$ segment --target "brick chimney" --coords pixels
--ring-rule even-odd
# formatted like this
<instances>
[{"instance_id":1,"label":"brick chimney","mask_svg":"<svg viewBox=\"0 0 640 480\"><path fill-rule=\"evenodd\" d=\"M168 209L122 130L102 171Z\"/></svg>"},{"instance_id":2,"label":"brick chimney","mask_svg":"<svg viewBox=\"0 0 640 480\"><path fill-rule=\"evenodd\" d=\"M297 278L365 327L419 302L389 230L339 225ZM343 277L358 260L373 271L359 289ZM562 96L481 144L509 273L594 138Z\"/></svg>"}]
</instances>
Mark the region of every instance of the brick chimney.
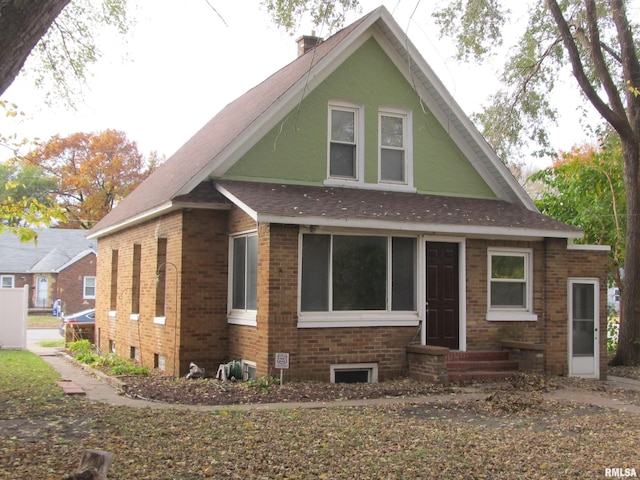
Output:
<instances>
[{"instance_id":1,"label":"brick chimney","mask_svg":"<svg viewBox=\"0 0 640 480\"><path fill-rule=\"evenodd\" d=\"M314 48L322 42L322 38L316 36L313 30L310 36L304 35L300 37L296 40L298 47L298 58Z\"/></svg>"}]
</instances>

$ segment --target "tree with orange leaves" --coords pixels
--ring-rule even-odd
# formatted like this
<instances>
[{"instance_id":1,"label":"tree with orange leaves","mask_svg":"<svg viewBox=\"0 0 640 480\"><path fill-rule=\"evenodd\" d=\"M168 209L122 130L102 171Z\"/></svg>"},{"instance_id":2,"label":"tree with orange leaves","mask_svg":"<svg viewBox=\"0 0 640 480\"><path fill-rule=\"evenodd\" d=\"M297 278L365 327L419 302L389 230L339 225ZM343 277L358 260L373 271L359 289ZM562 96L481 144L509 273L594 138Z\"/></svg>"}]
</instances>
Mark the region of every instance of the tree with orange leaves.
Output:
<instances>
[{"instance_id":1,"label":"tree with orange leaves","mask_svg":"<svg viewBox=\"0 0 640 480\"><path fill-rule=\"evenodd\" d=\"M611 262L610 275L621 292L625 291L621 270L625 261L625 239L627 227L627 206L623 167L622 150L619 137L610 132L604 136L598 146L590 145L574 146L570 152L562 153L549 168L539 171L530 177L529 181L541 181L544 186L544 190L536 204L543 213L583 229L585 235L579 241L583 243L607 245L611 246L610 257Z\"/></svg>"},{"instance_id":2,"label":"tree with orange leaves","mask_svg":"<svg viewBox=\"0 0 640 480\"><path fill-rule=\"evenodd\" d=\"M89 229L150 174L157 165L158 160L156 155L152 154L148 162L139 152L136 143L129 140L123 132L109 129L98 133L76 133L66 137L56 136L26 155L25 161L43 169L46 174L57 181L56 201L66 211L66 219L57 227Z\"/></svg>"}]
</instances>

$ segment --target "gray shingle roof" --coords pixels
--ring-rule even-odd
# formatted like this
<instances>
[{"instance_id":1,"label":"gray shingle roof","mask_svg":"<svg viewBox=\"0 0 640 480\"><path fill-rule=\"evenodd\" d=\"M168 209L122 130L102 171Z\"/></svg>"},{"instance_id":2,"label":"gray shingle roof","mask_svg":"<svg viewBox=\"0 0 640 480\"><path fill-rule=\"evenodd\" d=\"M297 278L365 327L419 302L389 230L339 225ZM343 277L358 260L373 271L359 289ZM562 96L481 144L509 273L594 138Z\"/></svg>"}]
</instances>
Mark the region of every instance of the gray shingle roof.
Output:
<instances>
[{"instance_id":1,"label":"gray shingle roof","mask_svg":"<svg viewBox=\"0 0 640 480\"><path fill-rule=\"evenodd\" d=\"M56 229L38 229L38 243L30 242L24 243L19 241L18 237L7 231L0 232L0 273L36 273L55 272L88 250L95 251L97 241L86 239L87 230Z\"/></svg>"},{"instance_id":2,"label":"gray shingle roof","mask_svg":"<svg viewBox=\"0 0 640 480\"><path fill-rule=\"evenodd\" d=\"M311 225L366 227L439 233L459 233L483 235L507 235L527 237L553 237L568 238L581 236L580 230L522 206L499 200L452 197L437 195L348 188L273 184L222 180L215 182L220 191L238 204L249 208L248 213L259 221Z\"/></svg>"}]
</instances>

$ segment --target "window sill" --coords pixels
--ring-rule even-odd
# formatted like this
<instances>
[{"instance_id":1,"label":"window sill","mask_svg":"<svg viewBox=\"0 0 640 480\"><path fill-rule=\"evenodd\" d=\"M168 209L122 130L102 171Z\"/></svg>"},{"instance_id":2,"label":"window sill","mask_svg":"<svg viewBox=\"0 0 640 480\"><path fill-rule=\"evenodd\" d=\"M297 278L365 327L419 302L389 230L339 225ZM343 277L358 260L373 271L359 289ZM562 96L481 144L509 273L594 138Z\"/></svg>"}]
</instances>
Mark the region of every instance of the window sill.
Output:
<instances>
[{"instance_id":1,"label":"window sill","mask_svg":"<svg viewBox=\"0 0 640 480\"><path fill-rule=\"evenodd\" d=\"M486 321L538 321L538 316L530 312L516 311L491 311L486 313Z\"/></svg>"},{"instance_id":2,"label":"window sill","mask_svg":"<svg viewBox=\"0 0 640 480\"><path fill-rule=\"evenodd\" d=\"M410 185L397 183L387 183L383 182L377 183L365 183L359 180L355 180L332 178L328 178L322 183L326 186L333 187L346 187L366 189L372 190L391 191L414 193L418 191L416 188Z\"/></svg>"},{"instance_id":3,"label":"window sill","mask_svg":"<svg viewBox=\"0 0 640 480\"><path fill-rule=\"evenodd\" d=\"M361 327L414 327L418 326L420 320L417 313L369 312L329 313L321 312L323 313L300 313L297 326L299 328L338 328Z\"/></svg>"},{"instance_id":4,"label":"window sill","mask_svg":"<svg viewBox=\"0 0 640 480\"><path fill-rule=\"evenodd\" d=\"M130 320L135 321L139 321L139 319L140 315L138 314L132 314L134 313L130 314Z\"/></svg>"},{"instance_id":5,"label":"window sill","mask_svg":"<svg viewBox=\"0 0 640 480\"><path fill-rule=\"evenodd\" d=\"M114 310L108 312L108 317L112 318L116 318L117 314L118 313Z\"/></svg>"},{"instance_id":6,"label":"window sill","mask_svg":"<svg viewBox=\"0 0 640 480\"><path fill-rule=\"evenodd\" d=\"M166 317L162 316L164 317L154 317L153 322L154 324L161 325L166 325Z\"/></svg>"},{"instance_id":7,"label":"window sill","mask_svg":"<svg viewBox=\"0 0 640 480\"><path fill-rule=\"evenodd\" d=\"M228 315L227 320L228 324L248 326L257 326L257 315L255 311L243 312L237 312L233 311Z\"/></svg>"},{"instance_id":8,"label":"window sill","mask_svg":"<svg viewBox=\"0 0 640 480\"><path fill-rule=\"evenodd\" d=\"M327 178L324 182L324 186L347 187L363 187L364 183L361 181L356 179L340 178Z\"/></svg>"}]
</instances>

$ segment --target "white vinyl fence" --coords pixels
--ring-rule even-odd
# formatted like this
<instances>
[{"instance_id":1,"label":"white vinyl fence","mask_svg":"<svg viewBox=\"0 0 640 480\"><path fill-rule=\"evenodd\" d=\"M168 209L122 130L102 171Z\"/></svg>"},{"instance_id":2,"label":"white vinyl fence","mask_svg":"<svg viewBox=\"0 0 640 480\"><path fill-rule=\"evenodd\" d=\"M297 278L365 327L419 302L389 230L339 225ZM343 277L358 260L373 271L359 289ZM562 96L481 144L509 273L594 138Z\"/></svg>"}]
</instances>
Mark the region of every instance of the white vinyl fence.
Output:
<instances>
[{"instance_id":1,"label":"white vinyl fence","mask_svg":"<svg viewBox=\"0 0 640 480\"><path fill-rule=\"evenodd\" d=\"M26 349L27 337L27 322L28 306L29 286L22 288L0 288L0 348L5 349Z\"/></svg>"}]
</instances>

